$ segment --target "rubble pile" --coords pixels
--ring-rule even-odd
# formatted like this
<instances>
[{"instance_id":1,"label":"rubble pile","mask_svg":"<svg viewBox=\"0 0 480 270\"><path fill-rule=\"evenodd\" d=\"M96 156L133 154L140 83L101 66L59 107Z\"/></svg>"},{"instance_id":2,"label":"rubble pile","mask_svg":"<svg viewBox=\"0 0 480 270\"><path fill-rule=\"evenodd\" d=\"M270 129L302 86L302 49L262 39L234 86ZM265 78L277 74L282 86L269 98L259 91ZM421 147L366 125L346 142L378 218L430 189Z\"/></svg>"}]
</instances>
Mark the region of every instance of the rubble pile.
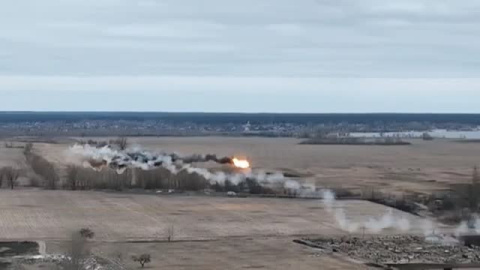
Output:
<instances>
[{"instance_id":1,"label":"rubble pile","mask_svg":"<svg viewBox=\"0 0 480 270\"><path fill-rule=\"evenodd\" d=\"M41 263L50 263L56 265L68 264L71 260L68 256L57 254L48 254L46 255L24 256L14 257L15 261L21 264L34 265ZM122 264L114 260L107 259L94 256L90 256L81 260L81 269L88 270L108 270L113 269L117 270L126 269Z\"/></svg>"},{"instance_id":2,"label":"rubble pile","mask_svg":"<svg viewBox=\"0 0 480 270\"><path fill-rule=\"evenodd\" d=\"M330 252L337 252L345 254L353 258L369 262L384 264L425 263L473 263L480 262L480 247L469 247L450 241L429 241L424 237L402 235L404 236L345 237L335 238L328 238L309 240L315 247L323 249Z\"/></svg>"}]
</instances>

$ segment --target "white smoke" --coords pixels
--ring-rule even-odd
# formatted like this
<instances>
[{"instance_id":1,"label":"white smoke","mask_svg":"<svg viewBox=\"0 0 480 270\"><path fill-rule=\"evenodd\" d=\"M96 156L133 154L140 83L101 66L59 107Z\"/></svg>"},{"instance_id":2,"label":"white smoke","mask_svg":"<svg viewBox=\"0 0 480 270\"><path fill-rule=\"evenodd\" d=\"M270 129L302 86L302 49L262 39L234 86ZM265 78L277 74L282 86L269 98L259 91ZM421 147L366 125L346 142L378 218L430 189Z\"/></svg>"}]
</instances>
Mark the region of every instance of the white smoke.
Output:
<instances>
[{"instance_id":1,"label":"white smoke","mask_svg":"<svg viewBox=\"0 0 480 270\"><path fill-rule=\"evenodd\" d=\"M426 236L436 235L438 232L438 228L434 222L428 219L426 219L421 223L421 227L424 234Z\"/></svg>"},{"instance_id":2,"label":"white smoke","mask_svg":"<svg viewBox=\"0 0 480 270\"><path fill-rule=\"evenodd\" d=\"M287 180L286 182L285 180L284 187L286 189L295 190L300 189L301 185L296 181L292 180Z\"/></svg>"},{"instance_id":3,"label":"white smoke","mask_svg":"<svg viewBox=\"0 0 480 270\"><path fill-rule=\"evenodd\" d=\"M337 223L340 227L341 229L350 233L354 233L358 231L361 227L360 223L354 222L353 222L347 217L343 208L340 208L336 210L335 209L334 216Z\"/></svg>"},{"instance_id":4,"label":"white smoke","mask_svg":"<svg viewBox=\"0 0 480 270\"><path fill-rule=\"evenodd\" d=\"M369 232L378 233L384 230L384 229L393 228L397 229L401 231L406 231L410 229L410 223L407 218L400 217L402 218L394 217L393 212L390 208L384 215L377 219L371 218L366 222L364 224L365 227Z\"/></svg>"},{"instance_id":5,"label":"white smoke","mask_svg":"<svg viewBox=\"0 0 480 270\"><path fill-rule=\"evenodd\" d=\"M464 221L459 224L459 226L455 229L454 234L457 238L458 237L462 235L467 234L470 230L468 226L467 221Z\"/></svg>"},{"instance_id":6,"label":"white smoke","mask_svg":"<svg viewBox=\"0 0 480 270\"><path fill-rule=\"evenodd\" d=\"M204 155L194 155L183 158L173 154L179 159L174 162L172 159L172 154L153 153L141 150L138 146L134 149L129 149L129 152L118 151L107 146L100 148L95 147L88 145L75 145L71 147L68 152L69 156L74 158L73 160L80 161L83 166L99 171L105 166L109 166L113 164L112 168L120 174L124 173L128 167L146 170L151 170L160 167L167 169L173 174L177 174L182 171L186 171L191 174L194 173L198 174L205 178L211 184L218 184L224 186L227 181L234 185L237 185L249 179L256 181L260 185L266 187L275 187L295 190L299 190L303 187L296 181L286 177L281 173L277 172L272 174L264 171L254 171L246 170L234 173L214 172L204 168L195 167L188 163L184 164L183 160L199 160L202 162L206 160ZM302 192L310 190L313 196L315 187L305 187ZM93 161L102 165L97 167L91 164L92 160ZM131 155L140 157L140 160L133 159ZM217 159L213 154L209 156Z\"/></svg>"},{"instance_id":7,"label":"white smoke","mask_svg":"<svg viewBox=\"0 0 480 270\"><path fill-rule=\"evenodd\" d=\"M370 217L369 219L363 222L356 222L350 219L346 214L342 204L336 201L335 194L329 190L323 190L321 193L323 204L325 208L334 218L337 224L341 229L350 233L355 233L361 231L367 231L370 233L378 233L386 229L396 229L402 231L408 231L410 228L410 224L409 220L403 217L397 217L393 215L393 211L391 209L379 218Z\"/></svg>"},{"instance_id":8,"label":"white smoke","mask_svg":"<svg viewBox=\"0 0 480 270\"><path fill-rule=\"evenodd\" d=\"M324 190L320 193L322 194L323 202L329 212L332 211L333 207L334 204L336 200L335 195L332 191L328 190Z\"/></svg>"},{"instance_id":9,"label":"white smoke","mask_svg":"<svg viewBox=\"0 0 480 270\"><path fill-rule=\"evenodd\" d=\"M459 236L467 234L480 234L480 218L478 214L474 214L467 220L461 222L457 227L454 232L454 235L458 237Z\"/></svg>"}]
</instances>

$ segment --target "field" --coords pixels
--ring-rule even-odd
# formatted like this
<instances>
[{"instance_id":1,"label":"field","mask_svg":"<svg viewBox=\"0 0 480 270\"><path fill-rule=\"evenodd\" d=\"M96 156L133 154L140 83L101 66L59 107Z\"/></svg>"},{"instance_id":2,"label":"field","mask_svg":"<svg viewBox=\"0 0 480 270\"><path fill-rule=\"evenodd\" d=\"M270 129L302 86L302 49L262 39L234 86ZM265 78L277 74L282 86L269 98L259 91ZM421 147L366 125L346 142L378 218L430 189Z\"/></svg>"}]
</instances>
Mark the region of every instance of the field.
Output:
<instances>
[{"instance_id":1,"label":"field","mask_svg":"<svg viewBox=\"0 0 480 270\"><path fill-rule=\"evenodd\" d=\"M347 234L338 228L331 214L327 212L319 200L247 198L231 198L199 196L155 195L144 195L121 193L28 190L8 191L2 190L0 194L0 207L2 214L0 221L0 240L32 240L47 242L47 252L62 252L63 243L69 238L70 233L84 227L91 228L95 233L95 249L101 254L111 254L115 252L124 252L129 255L139 252L152 252L155 267L165 266L169 269L190 269L189 265L195 265L200 269L243 269L248 268L285 269L317 269L320 264L328 262L332 269L345 267L352 263L327 256L314 256L315 252L292 242L297 237L316 235L342 235ZM373 217L377 218L387 211L386 207L363 201L343 201L342 204L348 217L353 221L361 221ZM394 210L394 215L405 217L413 224L411 232L421 234L421 218ZM174 228L173 243L166 242L170 225ZM391 229L387 233L402 233Z\"/></svg>"},{"instance_id":2,"label":"field","mask_svg":"<svg viewBox=\"0 0 480 270\"><path fill-rule=\"evenodd\" d=\"M254 169L286 172L301 176L302 181L309 182L321 187L338 188L346 188L359 191L373 187L378 190L393 193L413 192L418 193L429 193L440 190L448 189L450 184L464 183L471 180L472 170L475 165L480 165L478 154L480 150L480 144L464 144L446 140L425 141L419 140L412 140L412 145L398 146L363 146L341 145L299 145L300 140L289 138L239 138L217 137L189 137L183 138L167 137L159 138L141 137L130 139L131 144L147 149L162 150L187 154L202 153L200 154L212 153L229 156L236 155L249 158ZM69 159L64 156L68 144L62 143L37 145L45 157L60 164Z\"/></svg>"},{"instance_id":3,"label":"field","mask_svg":"<svg viewBox=\"0 0 480 270\"><path fill-rule=\"evenodd\" d=\"M121 193L58 191L18 190L18 191L0 191L2 215L0 222L0 240L29 240L33 236L38 240L66 240L71 232L77 229L87 227L96 231L96 240L107 241L134 241L165 240L167 229L172 225L175 229L175 240L208 240L229 237L258 237L308 235L323 233L332 235L345 233L334 224L332 216L327 213L319 200L251 198L232 198L197 196L159 195L145 195ZM386 210L384 206L362 201L344 201L343 203L347 215L353 221L359 221L369 217L378 217L384 214ZM397 211L396 215L408 217L416 225L415 217Z\"/></svg>"},{"instance_id":4,"label":"field","mask_svg":"<svg viewBox=\"0 0 480 270\"><path fill-rule=\"evenodd\" d=\"M247 156L251 160L254 167L291 172L303 175L305 180L326 187L358 188L373 187L383 190L401 192L405 191L424 192L447 188L450 183L455 183L469 181L472 173L472 168L480 163L478 156L480 149L480 144L464 145L444 140L429 142L414 140L410 146L358 146L298 145L299 140L293 139L233 138L173 138L157 139L141 138L136 140L140 145L162 148L174 151L203 153L213 151L226 155L233 155L238 154Z\"/></svg>"},{"instance_id":5,"label":"field","mask_svg":"<svg viewBox=\"0 0 480 270\"><path fill-rule=\"evenodd\" d=\"M96 253L107 254L121 252L127 256L147 252L154 258L150 269L191 269L192 264L198 269L320 269L363 269L361 265L343 258L321 254L316 250L292 243L298 237L341 235L349 234L339 227L332 215L319 200L256 198L234 198L200 195L172 195L138 192L54 191L21 187L12 191L4 189L0 190L0 241L29 240L45 242L49 253L62 252L71 232L83 227L91 228L96 234L93 244ZM195 153L247 157L255 170L278 171L296 175L300 181L314 184L318 187L350 189L356 191L372 189L393 193L430 193L448 188L453 184L471 181L472 167L479 164L480 144L465 144L444 140L426 141L412 140L412 145L396 146L299 145L300 140L287 138L237 138L215 137L180 138L166 137L160 138L138 137L129 139L131 145L148 149L191 154ZM364 201L340 201L350 221L365 221L371 218L378 218L389 210L387 207ZM34 151L55 164L60 174L69 161L68 146L74 143L76 138L53 144L36 142ZM4 148L3 141L0 147L0 165L27 168L21 149ZM424 219L393 209L393 215L407 218L413 226L407 233L423 234ZM167 242L169 228L173 228L174 242ZM389 228L381 233L405 233ZM28 183L28 169L23 183ZM127 260L132 269L134 264Z\"/></svg>"}]
</instances>

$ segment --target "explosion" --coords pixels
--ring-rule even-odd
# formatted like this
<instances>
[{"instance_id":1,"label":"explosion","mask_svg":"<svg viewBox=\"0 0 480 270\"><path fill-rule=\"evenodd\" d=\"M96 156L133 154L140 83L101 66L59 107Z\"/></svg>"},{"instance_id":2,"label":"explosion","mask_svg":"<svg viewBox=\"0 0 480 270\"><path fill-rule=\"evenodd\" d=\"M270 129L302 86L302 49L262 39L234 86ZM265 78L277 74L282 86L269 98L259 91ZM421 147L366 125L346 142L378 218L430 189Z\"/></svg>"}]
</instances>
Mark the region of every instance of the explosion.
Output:
<instances>
[{"instance_id":1,"label":"explosion","mask_svg":"<svg viewBox=\"0 0 480 270\"><path fill-rule=\"evenodd\" d=\"M246 169L250 168L250 164L248 160L244 159L239 159L234 157L232 160L233 165L238 168L242 169Z\"/></svg>"}]
</instances>

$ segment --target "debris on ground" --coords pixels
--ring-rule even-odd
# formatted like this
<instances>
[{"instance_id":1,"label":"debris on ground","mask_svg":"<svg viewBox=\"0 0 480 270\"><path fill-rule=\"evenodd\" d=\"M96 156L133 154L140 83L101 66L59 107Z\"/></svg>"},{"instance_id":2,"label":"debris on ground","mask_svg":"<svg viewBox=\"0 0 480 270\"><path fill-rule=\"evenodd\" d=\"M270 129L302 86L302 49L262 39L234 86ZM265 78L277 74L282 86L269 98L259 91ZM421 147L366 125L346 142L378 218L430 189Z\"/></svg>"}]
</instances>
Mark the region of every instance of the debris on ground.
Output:
<instances>
[{"instance_id":1,"label":"debris on ground","mask_svg":"<svg viewBox=\"0 0 480 270\"><path fill-rule=\"evenodd\" d=\"M312 239L304 240L303 244L308 243L313 247L322 249L327 252L338 253L342 253L347 255L352 258L374 263L385 264L420 263L475 263L480 262L480 247L473 246L469 247L462 245L458 242L450 241L450 238L445 241L431 241L424 237L403 235L401 236L384 236L346 237L330 238ZM440 236L438 239L443 240Z\"/></svg>"},{"instance_id":2,"label":"debris on ground","mask_svg":"<svg viewBox=\"0 0 480 270\"><path fill-rule=\"evenodd\" d=\"M12 258L17 262L21 264L32 265L36 265L40 263L50 263L54 264L58 266L64 264L68 265L68 263L71 259L67 256L59 254L50 254L46 255L22 256ZM82 267L79 269L90 270L108 270L113 269L118 270L125 269L122 264L114 260L105 260L107 259L91 256L90 257L82 259L79 266ZM64 269L60 267L59 269Z\"/></svg>"}]
</instances>

